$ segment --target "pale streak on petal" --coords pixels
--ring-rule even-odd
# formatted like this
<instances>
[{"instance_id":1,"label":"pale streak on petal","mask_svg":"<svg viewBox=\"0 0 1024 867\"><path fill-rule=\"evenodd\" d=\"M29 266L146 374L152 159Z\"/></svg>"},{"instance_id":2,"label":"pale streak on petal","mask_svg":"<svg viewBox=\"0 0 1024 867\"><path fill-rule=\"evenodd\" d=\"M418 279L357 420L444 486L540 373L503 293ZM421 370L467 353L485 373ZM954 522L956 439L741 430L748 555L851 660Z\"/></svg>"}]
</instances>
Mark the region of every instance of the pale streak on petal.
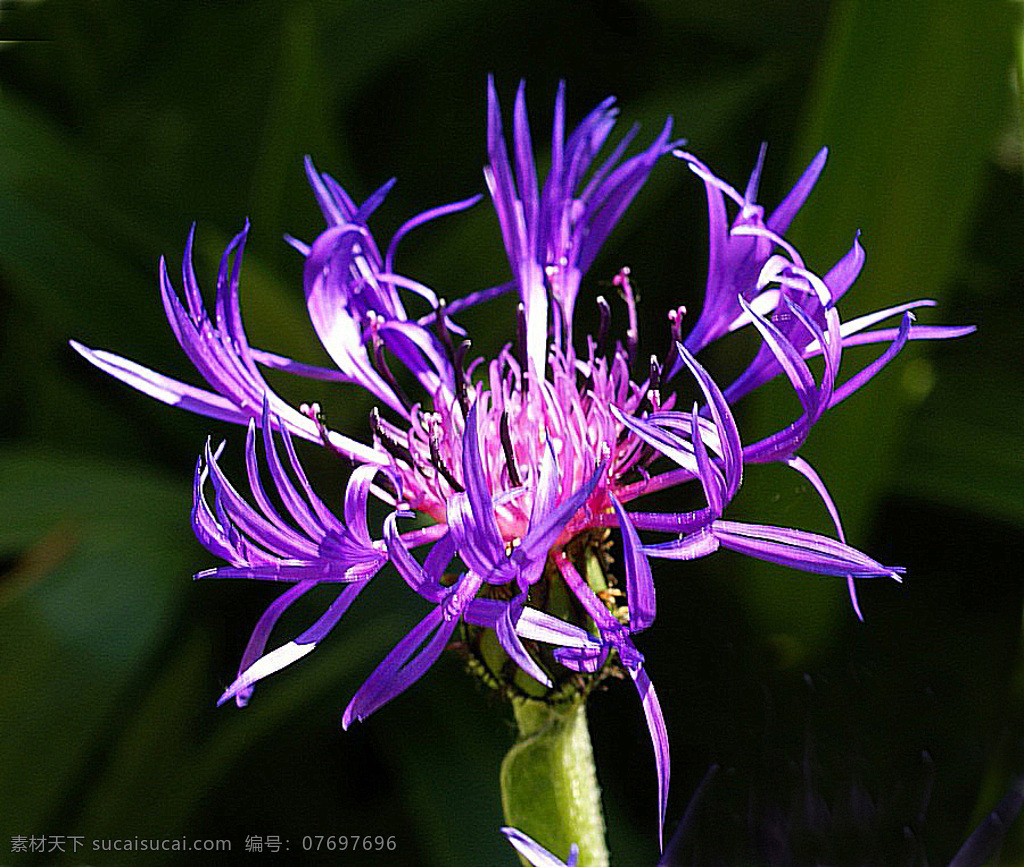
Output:
<instances>
[{"instance_id":1,"label":"pale streak on petal","mask_svg":"<svg viewBox=\"0 0 1024 867\"><path fill-rule=\"evenodd\" d=\"M247 689L260 680L284 668L309 654L316 648L316 644L299 644L292 641L261 657L242 673L223 694L218 700L218 706Z\"/></svg>"}]
</instances>

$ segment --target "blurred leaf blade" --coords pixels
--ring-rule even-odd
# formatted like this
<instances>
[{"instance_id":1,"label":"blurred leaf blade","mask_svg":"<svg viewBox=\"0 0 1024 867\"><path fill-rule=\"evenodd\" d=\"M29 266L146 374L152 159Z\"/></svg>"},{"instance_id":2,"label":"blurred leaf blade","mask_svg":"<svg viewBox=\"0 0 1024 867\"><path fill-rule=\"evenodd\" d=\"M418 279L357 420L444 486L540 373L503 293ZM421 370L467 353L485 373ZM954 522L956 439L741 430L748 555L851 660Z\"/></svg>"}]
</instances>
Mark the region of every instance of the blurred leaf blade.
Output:
<instances>
[{"instance_id":1,"label":"blurred leaf blade","mask_svg":"<svg viewBox=\"0 0 1024 867\"><path fill-rule=\"evenodd\" d=\"M860 229L868 260L857 283L841 303L846 318L918 297L942 298L955 274L959 255L981 195L985 167L1005 119L1009 96L1007 85L1015 11L1010 4L966 4L945 0L900 5L880 0L849 0L834 6L801 136L794 176L823 144L830 147L829 162L808 204L795 222L792 237L815 271L822 273L848 249ZM875 506L889 484L917 397L896 372L912 358L946 349L942 344L907 348L901 358L816 427L803 453L817 467L838 504L850 543L864 548ZM845 615L842 587L832 587L833 605L815 606L818 612L808 619L792 589L758 582L763 591L749 603L755 619L768 612L769 622L782 623L811 637L813 644L842 633L835 628ZM750 404L755 419L780 418L769 399L759 394ZM856 370L873 356L871 349L850 351L843 368ZM928 322L952 322L948 307L922 314Z\"/></svg>"},{"instance_id":2,"label":"blurred leaf blade","mask_svg":"<svg viewBox=\"0 0 1024 867\"><path fill-rule=\"evenodd\" d=\"M4 449L0 454L0 550L16 558L42 539L52 546L60 536L63 552L0 609L2 654L6 661L2 674L4 731L0 758L6 770L0 785L0 802L5 819L17 818L27 833L57 811L105 738L138 671L166 639L185 589L189 588L187 555L178 541L186 531L181 507L188 501L187 488L138 471L127 473L120 466ZM38 528L50 528L40 537Z\"/></svg>"},{"instance_id":3,"label":"blurred leaf blade","mask_svg":"<svg viewBox=\"0 0 1024 867\"><path fill-rule=\"evenodd\" d=\"M844 302L847 317L918 297L940 298L948 291L985 179L984 170L1005 120L1009 100L1007 75L1016 13L1012 4L968 4L947 0L898 5L878 0L852 0L837 5L830 38L799 151L807 158L823 144L831 145L830 160L807 211L793 226L796 243L823 269L847 251L858 228L868 255L864 271ZM871 503L881 492L906 426L906 411L914 402L890 370L836 412L834 422L816 430L808 453L823 455L821 463L850 462L861 468L855 480L839 482L834 491L853 539L866 530ZM947 321L948 307L925 313L929 322ZM944 346L935 344L927 351L941 353Z\"/></svg>"}]
</instances>

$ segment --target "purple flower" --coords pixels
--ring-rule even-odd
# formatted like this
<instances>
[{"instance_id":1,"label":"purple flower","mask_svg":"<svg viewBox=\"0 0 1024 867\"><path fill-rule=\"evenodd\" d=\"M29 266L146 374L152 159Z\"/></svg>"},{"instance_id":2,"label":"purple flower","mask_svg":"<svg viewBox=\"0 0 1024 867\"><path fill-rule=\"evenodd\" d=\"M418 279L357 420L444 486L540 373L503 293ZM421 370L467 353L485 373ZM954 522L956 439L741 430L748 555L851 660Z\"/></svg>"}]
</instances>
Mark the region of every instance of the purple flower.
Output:
<instances>
[{"instance_id":1,"label":"purple flower","mask_svg":"<svg viewBox=\"0 0 1024 867\"><path fill-rule=\"evenodd\" d=\"M759 798L748 793L744 814L736 820L715 816L705 835L700 834L698 814L720 768L713 764L696 790L672 839L655 867L686 867L708 863L757 863L769 866L802 863L812 856L815 863L831 863L839 859L853 863L896 863L894 852L884 850L884 841L893 839L892 828L885 827L884 802L886 792L879 801L856 782L851 784L847 802L829 806L815 787L813 777L802 779L805 789L785 807L774 804L758 807ZM982 867L998 851L1016 819L1024 802L1024 784L1018 779L958 850L948 867ZM579 848L573 843L567 861L563 861L518 829L502 826L501 831L520 855L535 867L575 867ZM913 816L897 815L904 849L899 858L899 863L924 863L921 829L930 796L931 779ZM872 851L868 854L852 851L851 838ZM808 853L807 840L820 852Z\"/></svg>"},{"instance_id":2,"label":"purple flower","mask_svg":"<svg viewBox=\"0 0 1024 867\"><path fill-rule=\"evenodd\" d=\"M912 326L913 302L843 323L836 306L864 262L860 243L820 278L782 236L824 165L824 150L769 218L755 200L764 152L742 197L689 154L676 152L705 183L709 202L711 253L704 307L689 335L682 335L682 307L669 312L672 352L638 371L636 306L628 268L616 276L630 322L623 340L607 344L610 305L598 297L603 324L594 336L574 333L574 311L586 275L601 245L659 162L675 148L669 119L654 140L629 157L635 127L598 160L617 120L612 98L601 103L566 136L563 86L556 96L549 174L539 181L521 85L513 114L510 158L494 85L488 82L486 179L513 278L449 303L396 266L398 244L419 225L475 205L481 196L429 209L405 222L381 253L368 224L394 182L389 181L361 205L307 160L307 174L328 226L311 244L290 240L305 259L303 286L312 324L337 369L316 368L249 345L237 300L246 228L227 246L210 315L191 266L192 236L185 249L182 303L161 261L160 290L173 332L209 388L178 382L113 354L72 344L90 362L153 397L212 417L248 425L245 450L249 495L238 492L218 465L219 450L207 447L196 470L193 524L200 541L228 564L198 574L283 582L289 586L259 620L234 680L221 699L246 704L256 682L311 652L386 564L429 606L424 616L369 676L345 709L344 725L362 719L412 685L452 643L463 649L471 668L505 693L554 702L577 696L610 672L627 673L637 689L651 735L658 772L659 825L663 824L670 773L667 733L659 702L632 636L655 623L657 604L649 557L690 560L724 548L807 572L854 578L899 574L846 544L836 509L820 479L797 452L820 417L872 377L910 339L954 336L971 330ZM738 522L725 517L749 464L783 461L811 481L832 514L838 539L783 527ZM329 429L316 404L292 407L266 385L264 367L367 390L375 399L369 443ZM732 411L734 400L779 374L790 380L802 410L789 426L759 441L744 443ZM516 332L494 358L471 359L455 314L512 291L518 293ZM354 463L340 517L314 492L293 446L294 435L328 447ZM711 341L748 325L756 329L762 344L746 371L724 391L695 356ZM267 652L266 647L281 613L312 586L337 583L338 597L307 631ZM691 511L650 512L634 501L686 482L698 486L706 505ZM837 377L844 347L877 340L890 343L879 358L840 384ZM670 383L685 370L700 390L702 402L680 408ZM365 512L371 495L390 510L380 530L371 530ZM610 531L618 528L623 562L617 576L609 567ZM899 329L865 330L885 318L901 314ZM405 307L411 295L430 312L415 318ZM818 354L825 364L816 378L806 360ZM640 532L670 534L669 539L642 541ZM267 474L277 495L270 499L261 480ZM730 224L728 199L740 208Z\"/></svg>"}]
</instances>

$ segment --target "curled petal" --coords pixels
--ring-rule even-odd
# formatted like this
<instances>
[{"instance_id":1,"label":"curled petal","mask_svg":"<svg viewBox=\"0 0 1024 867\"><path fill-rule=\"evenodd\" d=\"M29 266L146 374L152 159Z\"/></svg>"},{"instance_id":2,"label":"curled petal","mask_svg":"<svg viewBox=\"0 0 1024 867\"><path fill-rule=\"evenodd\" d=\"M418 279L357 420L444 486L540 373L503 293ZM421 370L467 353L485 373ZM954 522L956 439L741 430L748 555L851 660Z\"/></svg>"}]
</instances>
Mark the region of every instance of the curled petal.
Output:
<instances>
[{"instance_id":1,"label":"curled petal","mask_svg":"<svg viewBox=\"0 0 1024 867\"><path fill-rule=\"evenodd\" d=\"M482 194L478 194L467 199L430 209L406 221L396 232L389 243L384 262L385 269L389 272L393 271L394 258L398 244L408 232L415 228L440 217L459 212L472 207L480 201Z\"/></svg>"},{"instance_id":2,"label":"curled petal","mask_svg":"<svg viewBox=\"0 0 1024 867\"><path fill-rule=\"evenodd\" d=\"M388 655L355 694L344 712L342 723L346 730L353 720L362 720L417 681L437 659L448 643L463 613L474 597L482 582L479 578L464 576L459 583L449 589L443 601L421 621Z\"/></svg>"},{"instance_id":3,"label":"curled petal","mask_svg":"<svg viewBox=\"0 0 1024 867\"><path fill-rule=\"evenodd\" d=\"M608 656L609 646L603 645L598 647L576 648L559 647L554 650L554 655L561 665L575 672L592 674L598 671L604 664Z\"/></svg>"},{"instance_id":4,"label":"curled petal","mask_svg":"<svg viewBox=\"0 0 1024 867\"><path fill-rule=\"evenodd\" d=\"M859 231L855 237L852 247L825 275L824 280L832 295L834 301L838 301L852 285L859 275L865 261L865 252L859 241Z\"/></svg>"},{"instance_id":5,"label":"curled petal","mask_svg":"<svg viewBox=\"0 0 1024 867\"><path fill-rule=\"evenodd\" d=\"M351 245L360 232L353 226L336 226L324 232L313 244L304 267L304 281L307 305L311 321L323 346L344 376L350 381L358 384L376 396L392 409L404 415L406 411L401 401L390 386L373 367L363 341L361 324L348 305L350 267L345 260L339 260L339 245L343 243Z\"/></svg>"},{"instance_id":6,"label":"curled petal","mask_svg":"<svg viewBox=\"0 0 1024 867\"><path fill-rule=\"evenodd\" d=\"M346 586L323 615L308 629L294 640L259 658L244 670L218 700L218 706L234 696L239 706L247 703L256 682L278 671L312 652L325 635L333 629L368 582L364 581Z\"/></svg>"},{"instance_id":7,"label":"curled petal","mask_svg":"<svg viewBox=\"0 0 1024 867\"><path fill-rule=\"evenodd\" d=\"M504 613L496 620L495 628L498 640L509 656L523 671L548 688L553 687L550 679L531 656L523 645L513 623L512 605L505 605Z\"/></svg>"},{"instance_id":8,"label":"curled petal","mask_svg":"<svg viewBox=\"0 0 1024 867\"><path fill-rule=\"evenodd\" d=\"M693 449L692 443L663 430L650 421L629 416L613 405L610 410L616 418L638 437L692 473L695 478L700 475Z\"/></svg>"},{"instance_id":9,"label":"curled petal","mask_svg":"<svg viewBox=\"0 0 1024 867\"><path fill-rule=\"evenodd\" d=\"M202 299L191 262L194 228L190 233L182 265L182 272L187 307L181 303L170 280L165 262L161 261L159 276L161 296L169 324L184 352L210 386L212 391L185 384L107 352L89 349L73 341L71 346L93 364L129 385L163 402L218 419L244 424L252 418L259 422L265 399L289 432L320 443L324 436L314 423L278 397L268 385L257 367L257 352L250 346L242 324L239 302L239 288L241 261L248 230L247 224L227 245L219 270L213 316L208 313ZM387 458L369 447L331 431L331 445L350 457L362 462L382 463Z\"/></svg>"},{"instance_id":10,"label":"curled petal","mask_svg":"<svg viewBox=\"0 0 1024 867\"><path fill-rule=\"evenodd\" d=\"M434 570L420 565L409 551L396 526L397 513L391 513L384 521L384 537L391 560L406 583L418 594L432 602L440 602L444 592L438 580L440 576L431 574ZM436 550L446 552L445 565L451 560L454 553L454 545L451 533L447 533L436 543L431 555ZM443 559L439 553L436 559Z\"/></svg>"},{"instance_id":11,"label":"curled petal","mask_svg":"<svg viewBox=\"0 0 1024 867\"><path fill-rule=\"evenodd\" d=\"M602 244L647 179L659 158L670 150L671 118L651 145L638 154L620 162L636 131L628 133L583 187L583 181L616 120L615 100L607 99L589 113L576 130L565 141L564 114L564 85L560 85L556 99L551 168L540 195L522 83L518 89L513 115L513 160L509 159L494 82L488 78L488 165L485 170L485 179L497 213L508 258L519 289L526 324L525 345L529 369L543 380L547 358L549 324L553 324L557 344L565 346L571 338L574 305L583 273L589 268Z\"/></svg>"},{"instance_id":12,"label":"curled petal","mask_svg":"<svg viewBox=\"0 0 1024 867\"><path fill-rule=\"evenodd\" d=\"M366 545L370 545L371 541L366 516L369 496L374 478L380 472L384 472L395 486L401 496L400 480L390 471L381 467L370 465L364 465L353 470L346 487L344 506L344 525L355 539ZM339 529L340 522L334 519L334 529Z\"/></svg>"},{"instance_id":13,"label":"curled petal","mask_svg":"<svg viewBox=\"0 0 1024 867\"><path fill-rule=\"evenodd\" d=\"M304 581L292 586L274 601L262 614L255 627L241 659L238 673L240 677L262 654L272 629L286 609L296 600L317 584L315 581ZM247 705L252 693L252 686L238 690L235 695L236 704L240 707Z\"/></svg>"},{"instance_id":14,"label":"curled petal","mask_svg":"<svg viewBox=\"0 0 1024 867\"><path fill-rule=\"evenodd\" d=\"M753 323L774 355L776 360L791 382L807 414L813 413L815 409L815 397L816 385L810 370L794 346L776 326L767 319L759 315L742 300L740 302L751 315Z\"/></svg>"},{"instance_id":15,"label":"curled petal","mask_svg":"<svg viewBox=\"0 0 1024 867\"><path fill-rule=\"evenodd\" d=\"M419 623L385 658L353 697L344 713L342 723L346 730L354 720L362 720L417 681L440 655L451 636L458 622L457 618L446 618L442 607L438 606Z\"/></svg>"},{"instance_id":16,"label":"curled petal","mask_svg":"<svg viewBox=\"0 0 1024 867\"><path fill-rule=\"evenodd\" d=\"M516 624L516 630L519 635L528 639L567 648L600 648L602 643L580 627L570 624L544 612L528 607L524 607Z\"/></svg>"},{"instance_id":17,"label":"curled petal","mask_svg":"<svg viewBox=\"0 0 1024 867\"><path fill-rule=\"evenodd\" d=\"M830 406L834 406L840 403L870 380L896 356L906 343L910 335L911 325L914 320L913 313L908 311L904 315L900 328L893 341L883 354L852 377L836 390L830 401Z\"/></svg>"},{"instance_id":18,"label":"curled petal","mask_svg":"<svg viewBox=\"0 0 1024 867\"><path fill-rule=\"evenodd\" d=\"M806 478L821 498L827 509L835 527L837 535L840 541L845 543L846 539L839 513L837 508L823 481L810 464L800 457L793 456L786 463ZM852 605L859 620L864 620L857 596L854 578L851 573L847 578L848 589Z\"/></svg>"},{"instance_id":19,"label":"curled petal","mask_svg":"<svg viewBox=\"0 0 1024 867\"><path fill-rule=\"evenodd\" d=\"M281 430L291 468L301 484L296 488L279 457L272 430L277 421L265 406L262 418L263 446L275 488L297 528L288 523L271 504L260 480L255 449L255 424L250 421L246 445L246 468L258 510L249 504L227 479L218 462L219 450L215 453L208 442L205 454L205 466L201 463L196 471L193 504L193 525L201 542L212 552L229 560L231 565L201 572L197 577L238 577L261 580L361 583L373 576L389 559L384 545L371 539L365 521L366 502L372 479L381 468L372 465L358 468L351 477L346 495L346 517L355 524L351 529L330 512L313 491L295 453L286 429ZM204 496L205 481L211 481L215 495L215 509L211 509Z\"/></svg>"}]
</instances>

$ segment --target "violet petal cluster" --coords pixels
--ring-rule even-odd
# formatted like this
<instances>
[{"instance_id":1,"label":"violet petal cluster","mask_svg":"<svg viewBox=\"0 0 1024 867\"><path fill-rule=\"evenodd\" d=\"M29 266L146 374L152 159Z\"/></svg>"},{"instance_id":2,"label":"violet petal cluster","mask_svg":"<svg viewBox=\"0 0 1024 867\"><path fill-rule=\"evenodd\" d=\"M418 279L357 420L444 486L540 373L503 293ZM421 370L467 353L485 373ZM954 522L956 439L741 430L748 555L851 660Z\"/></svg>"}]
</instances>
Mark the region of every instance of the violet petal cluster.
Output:
<instances>
[{"instance_id":1,"label":"violet petal cluster","mask_svg":"<svg viewBox=\"0 0 1024 867\"><path fill-rule=\"evenodd\" d=\"M308 178L328 227L310 244L290 240L304 258L303 286L311 323L336 368L315 367L250 345L238 304L241 262L248 226L229 243L219 271L212 310L204 302L191 262L191 234L182 266L183 301L160 261L160 291L172 331L208 387L185 384L110 353L72 344L89 362L154 398L213 418L245 424L248 495L237 490L219 465L220 450L208 445L196 468L193 525L200 542L226 563L197 577L243 577L287 585L257 623L233 682L221 698L245 705L258 681L310 653L387 564L429 608L369 676L344 711L344 725L363 719L418 680L464 626L489 631L514 665L544 688L568 675L586 677L611 664L628 674L636 687L651 735L657 765L659 826L663 825L670 773L668 739L659 700L632 638L657 619L656 593L649 558L696 559L723 548L807 572L846 578L855 606L854 579L899 574L846 544L837 510L819 477L797 452L822 415L870 380L910 339L952 337L973 329L913 325L912 309L933 303L919 300L844 322L835 304L861 271L865 253L858 242L821 278L782 235L810 192L826 160L823 150L770 217L755 201L764 151L742 196L674 142L670 118L656 137L631 155L636 128L608 147L618 110L607 98L568 133L562 86L556 94L548 176L539 179L522 85L516 95L509 150L493 81L488 83L485 179L510 265L512 278L451 302L396 266L398 244L420 225L473 207L481 196L430 209L404 223L382 251L368 225L394 181L357 205L337 181L307 163ZM602 244L659 163L673 169L672 152L706 185L710 223L710 260L703 309L686 335L682 307L668 311L670 352L638 366L638 316L628 268L616 276L628 323L623 339L609 344L611 306L600 297L601 331L585 335L574 332L574 312L588 272ZM748 465L783 462L810 480L833 517L837 538L725 517ZM305 377L310 389L357 386L375 398L368 443L330 429L315 403L293 407L270 388L262 373L267 368ZM740 397L778 375L789 380L802 412L786 427L759 441L745 443L731 408ZM516 295L517 330L494 358L470 358L458 312L510 293ZM296 453L294 436L328 447L354 464L339 515L317 495ZM708 344L741 327L757 330L761 348L737 380L723 389L695 356ZM289 642L267 649L277 621L294 601L319 585L337 585L337 595L318 620ZM581 541L599 547L616 527L621 541L620 587L598 585L572 554ZM699 486L705 506L684 512L644 511L643 496L688 483ZM889 344L876 360L839 382L843 349L873 341ZM545 609L551 583L562 580L574 599L573 616ZM675 380L693 381L702 399L687 406L677 405ZM371 530L366 511L371 496L389 510L380 531ZM824 365L816 376L807 361L820 354ZM868 330L897 315L899 327ZM668 539L642 541L640 533L667 534Z\"/></svg>"}]
</instances>

